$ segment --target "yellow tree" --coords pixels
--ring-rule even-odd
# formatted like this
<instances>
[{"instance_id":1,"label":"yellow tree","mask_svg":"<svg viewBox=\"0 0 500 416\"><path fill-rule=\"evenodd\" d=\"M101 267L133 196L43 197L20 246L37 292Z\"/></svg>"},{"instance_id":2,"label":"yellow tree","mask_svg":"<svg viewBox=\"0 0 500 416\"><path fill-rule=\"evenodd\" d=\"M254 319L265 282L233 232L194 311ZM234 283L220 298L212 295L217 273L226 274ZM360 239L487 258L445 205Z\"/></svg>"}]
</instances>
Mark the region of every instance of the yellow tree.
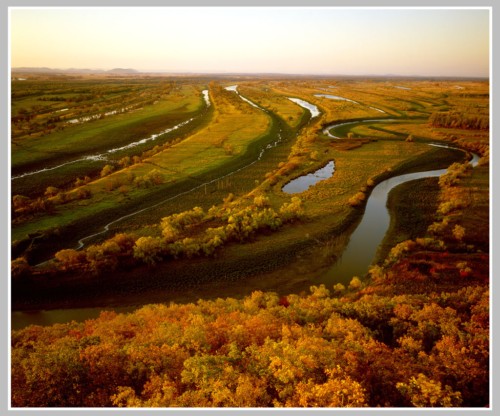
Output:
<instances>
[{"instance_id":1,"label":"yellow tree","mask_svg":"<svg viewBox=\"0 0 500 416\"><path fill-rule=\"evenodd\" d=\"M441 383L433 380L420 373L417 377L411 377L408 383L397 383L396 387L411 403L413 406L420 407L457 407L461 405L462 401L461 393L452 391L452 389L447 385L443 388Z\"/></svg>"}]
</instances>

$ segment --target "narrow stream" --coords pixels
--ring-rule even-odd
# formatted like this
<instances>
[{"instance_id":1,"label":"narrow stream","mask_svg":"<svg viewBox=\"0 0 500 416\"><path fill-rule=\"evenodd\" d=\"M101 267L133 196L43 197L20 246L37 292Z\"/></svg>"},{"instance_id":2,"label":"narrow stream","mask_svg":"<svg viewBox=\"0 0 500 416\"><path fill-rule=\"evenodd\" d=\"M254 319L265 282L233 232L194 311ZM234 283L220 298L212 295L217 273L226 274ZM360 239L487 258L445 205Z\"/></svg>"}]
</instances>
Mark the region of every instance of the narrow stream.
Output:
<instances>
[{"instance_id":1,"label":"narrow stream","mask_svg":"<svg viewBox=\"0 0 500 416\"><path fill-rule=\"evenodd\" d=\"M165 204L173 200L197 190L205 186L215 183L220 180L226 178L251 166L260 160L261 160L266 150L276 147L282 140L281 133L278 133L277 138L275 141L262 148L257 158L251 162L227 174L206 182L203 182L192 188L163 200L155 204L139 210L129 213L114 220L105 225L101 231L91 234L80 239L76 248L78 250L85 246L86 242L109 231L111 226L116 224L128 218L135 216L144 212Z\"/></svg>"},{"instance_id":2,"label":"narrow stream","mask_svg":"<svg viewBox=\"0 0 500 416\"><path fill-rule=\"evenodd\" d=\"M80 162L87 162L104 161L108 159L107 156L114 153L125 150L142 145L150 141L154 141L161 136L176 130L188 124L193 121L195 117L189 119L162 131L120 147L110 149L105 152L98 154L88 155L62 164L33 171L26 172L18 175L12 176L10 180L14 180L28 176L39 174L48 171L55 170L68 165ZM210 105L210 101L207 90L202 91L204 100L208 108Z\"/></svg>"},{"instance_id":3,"label":"narrow stream","mask_svg":"<svg viewBox=\"0 0 500 416\"><path fill-rule=\"evenodd\" d=\"M333 131L341 127L349 125L354 125L366 123L378 123L393 122L400 121L397 119L387 118L385 119L369 119L358 121L343 122L328 126L323 129L323 133L327 135L328 137L336 139L345 139L343 138L332 134L332 129Z\"/></svg>"},{"instance_id":4,"label":"narrow stream","mask_svg":"<svg viewBox=\"0 0 500 416\"><path fill-rule=\"evenodd\" d=\"M116 224L122 221L164 204L206 186L228 177L249 167L261 160L266 151L279 145L282 140L281 130L277 135L277 139L273 142L268 144L260 150L260 152L256 159L249 163L227 174L206 182L201 183L190 189L165 199L155 204L139 210L129 213L114 220L105 225L102 230L84 237L79 240L76 249L80 249L84 247L87 241L91 240L95 237L104 234L109 231L111 226ZM227 90L236 92L237 95L243 100L249 103L255 107L267 113L268 111L258 106L239 94L237 90L237 85L234 85L226 88ZM205 99L208 97L208 90L206 95L204 92Z\"/></svg>"},{"instance_id":5,"label":"narrow stream","mask_svg":"<svg viewBox=\"0 0 500 416\"><path fill-rule=\"evenodd\" d=\"M224 88L229 91L234 91L241 99L249 104L254 107L265 112L267 112L267 110L266 110L240 94L237 89L238 86L237 85L234 85Z\"/></svg>"}]
</instances>

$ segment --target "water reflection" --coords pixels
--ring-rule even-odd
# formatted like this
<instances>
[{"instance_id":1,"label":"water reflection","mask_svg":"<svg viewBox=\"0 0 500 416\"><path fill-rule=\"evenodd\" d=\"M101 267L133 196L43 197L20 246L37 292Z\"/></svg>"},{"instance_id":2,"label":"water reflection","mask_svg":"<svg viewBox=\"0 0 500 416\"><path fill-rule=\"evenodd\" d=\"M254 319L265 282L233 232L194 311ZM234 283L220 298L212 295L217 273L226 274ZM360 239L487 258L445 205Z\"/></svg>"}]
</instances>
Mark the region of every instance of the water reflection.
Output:
<instances>
[{"instance_id":1,"label":"water reflection","mask_svg":"<svg viewBox=\"0 0 500 416\"><path fill-rule=\"evenodd\" d=\"M290 194L300 193L306 190L310 187L321 181L332 177L335 167L333 159L328 164L314 172L297 178L291 181L285 185L282 189L283 192Z\"/></svg>"},{"instance_id":2,"label":"water reflection","mask_svg":"<svg viewBox=\"0 0 500 416\"><path fill-rule=\"evenodd\" d=\"M374 188L368 199L364 215L360 223L351 236L348 244L339 260L320 278L327 287L337 283L348 284L353 276L363 277L367 272L375 257L378 247L382 241L389 227L390 217L386 204L389 192L395 187L411 180L442 176L448 169L439 169L430 171L411 173L398 176L383 181ZM479 159L479 155L473 154L472 166L476 166ZM440 147L453 148L445 145L433 144L431 145Z\"/></svg>"},{"instance_id":3,"label":"water reflection","mask_svg":"<svg viewBox=\"0 0 500 416\"><path fill-rule=\"evenodd\" d=\"M30 325L37 325L46 326L61 323L65 323L73 321L82 322L89 319L93 319L98 317L102 311L111 310L117 313L122 313L131 312L140 307L137 306L128 306L128 307L100 308L85 308L29 311L15 311L11 312L11 329L14 330L23 328Z\"/></svg>"},{"instance_id":4,"label":"water reflection","mask_svg":"<svg viewBox=\"0 0 500 416\"><path fill-rule=\"evenodd\" d=\"M304 100L297 98L290 98L288 99L295 103L304 108L305 108L311 112L311 117L313 118L319 115L320 113L318 107Z\"/></svg>"}]
</instances>

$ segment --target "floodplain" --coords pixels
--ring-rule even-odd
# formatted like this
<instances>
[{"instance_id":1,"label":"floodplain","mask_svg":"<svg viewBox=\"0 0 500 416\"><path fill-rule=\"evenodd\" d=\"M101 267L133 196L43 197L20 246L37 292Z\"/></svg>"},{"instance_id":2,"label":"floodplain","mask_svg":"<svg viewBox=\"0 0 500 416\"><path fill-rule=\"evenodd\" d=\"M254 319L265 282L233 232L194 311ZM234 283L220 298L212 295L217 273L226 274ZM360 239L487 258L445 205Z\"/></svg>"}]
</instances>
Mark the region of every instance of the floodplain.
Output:
<instances>
[{"instance_id":1,"label":"floodplain","mask_svg":"<svg viewBox=\"0 0 500 416\"><path fill-rule=\"evenodd\" d=\"M20 389L14 398L18 405L119 406L265 406L342 405L344 399L354 406L401 406L432 403L418 387L432 384L443 405L485 406L488 390L473 388L488 380L487 322L482 321L489 288L489 82L484 80L294 77L45 76L36 74L12 81L11 158L11 277L13 320L14 338L20 348L12 363L31 360L22 349L30 331L44 331L28 324L65 322L65 310L83 311L64 331L102 334L106 325L119 332L122 326L135 327L130 346L124 337L120 342L120 361L147 336L144 327L155 327L159 315L171 325L170 334L175 333L173 314L184 327L198 313L202 342L184 335L176 360L191 354L198 360L209 355L226 360L235 348L254 364L258 354L272 355L275 332L290 331L294 352L313 357L308 364L281 357L297 376L287 381L271 363L257 362L255 371L246 369L242 360L231 361L237 382L219 376L233 393L216 398L184 362L183 378L175 365L167 377L159 370L145 370L138 387L128 382L137 369L123 368L99 395L88 381L79 386L87 393L38 402ZM411 173L419 173L418 178L387 190L377 212L389 208L381 238L372 238L369 226L353 249L350 245L379 183ZM325 389L341 380L348 385L346 397L330 403L305 391L314 384ZM448 362L450 349L468 360L469 371L448 365L433 381L424 369L429 362ZM395 356L407 358L407 374L401 369L384 379L383 361ZM286 186L329 165L331 170L289 193ZM320 355L334 341L338 351L364 351L358 355ZM234 318L242 332L224 331L222 321ZM269 339L255 332L259 324L277 329ZM113 309L133 311L128 315L101 314L97 321L82 321ZM337 373L317 375L325 363L338 365ZM176 393L153 396L159 382ZM17 366L14 388L28 382ZM367 380L361 367L373 365L375 377ZM359 270L361 252L375 252ZM354 347L341 331L357 333ZM384 220L376 214L370 226L382 226ZM85 349L89 363L100 352ZM246 399L241 391L251 385L253 391ZM342 257L347 247L355 253L353 258ZM254 320L255 328L246 327L245 318ZM265 383L257 384L257 374L264 374ZM343 261L342 273L333 267ZM386 400L375 391L387 391Z\"/></svg>"}]
</instances>

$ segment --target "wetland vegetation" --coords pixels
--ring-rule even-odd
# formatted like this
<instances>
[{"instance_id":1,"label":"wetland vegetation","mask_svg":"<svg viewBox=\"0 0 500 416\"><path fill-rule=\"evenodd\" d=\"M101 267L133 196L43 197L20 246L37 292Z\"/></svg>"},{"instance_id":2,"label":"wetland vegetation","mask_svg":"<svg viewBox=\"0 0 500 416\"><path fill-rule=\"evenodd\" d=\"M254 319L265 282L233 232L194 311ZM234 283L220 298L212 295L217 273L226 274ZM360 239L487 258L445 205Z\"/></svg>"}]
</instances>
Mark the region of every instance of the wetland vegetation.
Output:
<instances>
[{"instance_id":1,"label":"wetland vegetation","mask_svg":"<svg viewBox=\"0 0 500 416\"><path fill-rule=\"evenodd\" d=\"M11 81L11 210L12 406L246 407L489 406L489 82L483 80L230 76L63 75L26 74ZM379 194L377 187L398 179L401 184ZM346 249L357 238L362 242L348 257ZM47 326L31 325L42 313ZM337 265L362 267L340 272ZM371 213L367 228L358 228ZM128 308L129 314L112 312ZM368 201L378 199L376 209Z\"/></svg>"}]
</instances>

